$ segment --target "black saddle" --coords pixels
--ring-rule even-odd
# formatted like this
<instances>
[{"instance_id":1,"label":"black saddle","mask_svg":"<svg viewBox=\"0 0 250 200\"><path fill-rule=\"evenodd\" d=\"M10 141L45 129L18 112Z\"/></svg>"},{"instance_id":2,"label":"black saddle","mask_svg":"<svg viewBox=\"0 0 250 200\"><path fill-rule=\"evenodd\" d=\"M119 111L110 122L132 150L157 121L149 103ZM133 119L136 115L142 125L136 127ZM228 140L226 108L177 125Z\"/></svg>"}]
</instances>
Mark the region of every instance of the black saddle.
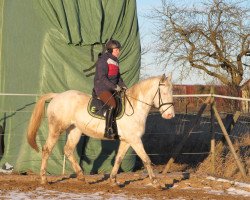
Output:
<instances>
[{"instance_id":1,"label":"black saddle","mask_svg":"<svg viewBox=\"0 0 250 200\"><path fill-rule=\"evenodd\" d=\"M96 118L102 119L105 120L105 115L106 111L108 108L108 106L103 103L96 95L95 92L93 92L89 102L88 105L88 111L90 115ZM120 119L123 116L124 112L124 99L123 95L120 94L122 93L116 93L115 92L114 97L116 101L116 105L117 105L115 113L116 113L116 119Z\"/></svg>"}]
</instances>

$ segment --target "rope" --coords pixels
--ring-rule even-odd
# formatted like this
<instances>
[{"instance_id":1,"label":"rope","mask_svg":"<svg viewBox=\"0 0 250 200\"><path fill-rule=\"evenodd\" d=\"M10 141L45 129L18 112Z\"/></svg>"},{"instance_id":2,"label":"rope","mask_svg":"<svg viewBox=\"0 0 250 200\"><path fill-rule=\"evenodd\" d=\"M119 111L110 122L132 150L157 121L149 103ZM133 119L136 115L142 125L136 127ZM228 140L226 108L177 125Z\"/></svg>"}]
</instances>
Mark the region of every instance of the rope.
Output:
<instances>
[{"instance_id":1,"label":"rope","mask_svg":"<svg viewBox=\"0 0 250 200\"><path fill-rule=\"evenodd\" d=\"M14 93L0 93L0 96L41 96L38 94L28 94Z\"/></svg>"},{"instance_id":2,"label":"rope","mask_svg":"<svg viewBox=\"0 0 250 200\"><path fill-rule=\"evenodd\" d=\"M250 99L248 98L235 97L222 95L212 94L185 94L181 95L177 94L179 95L174 95L172 96L176 98L185 97L217 97L221 98L237 100L250 101ZM41 96L41 94L31 94L15 93L0 93L0 96Z\"/></svg>"},{"instance_id":3,"label":"rope","mask_svg":"<svg viewBox=\"0 0 250 200\"><path fill-rule=\"evenodd\" d=\"M201 155L208 154L211 152L195 152L197 153L187 152L188 153L182 152L184 153L178 153L179 156L179 154L184 155ZM112 154L87 154L83 155L80 155L86 157L107 156L111 156ZM172 155L175 153L167 153L161 154L153 153L149 153L146 155L155 156L161 156L168 155ZM139 156L135 153L127 153L126 156ZM50 154L50 159L49 157L48 160L63 160L63 158L59 159L51 158L51 156L54 154ZM22 162L33 161L42 161L40 160L34 159L36 160L30 160L24 161ZM18 157L18 155L8 155L8 157ZM62 157L65 155L63 154L58 155ZM4 157L2 156L0 156L0 157ZM109 158L112 159L114 158Z\"/></svg>"}]
</instances>

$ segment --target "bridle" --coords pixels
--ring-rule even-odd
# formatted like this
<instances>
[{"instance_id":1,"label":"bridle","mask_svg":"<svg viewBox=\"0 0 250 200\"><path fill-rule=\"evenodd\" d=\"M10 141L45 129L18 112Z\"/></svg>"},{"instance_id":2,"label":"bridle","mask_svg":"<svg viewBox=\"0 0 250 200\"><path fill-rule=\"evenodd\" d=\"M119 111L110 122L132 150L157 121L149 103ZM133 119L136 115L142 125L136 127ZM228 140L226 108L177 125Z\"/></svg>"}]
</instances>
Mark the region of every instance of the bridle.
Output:
<instances>
[{"instance_id":1,"label":"bridle","mask_svg":"<svg viewBox=\"0 0 250 200\"><path fill-rule=\"evenodd\" d=\"M167 105L169 105L169 107L168 107L163 111L160 113L162 114L167 111L170 107L174 106L174 104L175 103L171 102L164 103L161 96L160 86L165 86L165 85L159 82L158 88L155 95L153 99L153 101L158 92L159 98L158 97L159 101L159 105L160 106L156 107L153 105L151 106L153 106L159 110L160 110L161 107Z\"/></svg>"},{"instance_id":2,"label":"bridle","mask_svg":"<svg viewBox=\"0 0 250 200\"><path fill-rule=\"evenodd\" d=\"M159 110L160 113L162 114L167 111L167 110L173 106L174 106L174 103L173 102L169 102L165 103L163 102L160 88L161 86L165 86L165 84L161 83L161 80L158 85L158 87L156 92L152 100L153 102L156 97L158 93L159 104L158 104L159 106L157 107L152 104L150 104L146 102L140 100L131 96L127 95L125 91L124 94L124 95L127 100L133 111L132 114L126 115L130 116L134 114L134 110L132 105L131 102L130 102L128 97L132 98L151 107L153 107ZM164 105L169 105L166 109L161 112L160 109L162 106L166 106Z\"/></svg>"}]
</instances>

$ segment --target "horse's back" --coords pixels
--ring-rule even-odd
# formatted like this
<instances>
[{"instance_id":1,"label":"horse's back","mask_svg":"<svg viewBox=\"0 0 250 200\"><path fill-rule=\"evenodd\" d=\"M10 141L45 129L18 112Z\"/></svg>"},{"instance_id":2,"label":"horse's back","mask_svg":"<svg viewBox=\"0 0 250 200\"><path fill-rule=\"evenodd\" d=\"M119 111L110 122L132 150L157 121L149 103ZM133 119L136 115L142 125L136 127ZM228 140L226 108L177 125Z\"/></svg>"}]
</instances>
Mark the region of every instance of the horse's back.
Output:
<instances>
[{"instance_id":1,"label":"horse's back","mask_svg":"<svg viewBox=\"0 0 250 200\"><path fill-rule=\"evenodd\" d=\"M90 98L90 95L87 94L76 90L69 90L62 93L60 93L52 99L48 106L48 114L52 112L55 114L57 113L61 115L67 114L68 115L75 113L76 111L82 107L86 107Z\"/></svg>"}]
</instances>

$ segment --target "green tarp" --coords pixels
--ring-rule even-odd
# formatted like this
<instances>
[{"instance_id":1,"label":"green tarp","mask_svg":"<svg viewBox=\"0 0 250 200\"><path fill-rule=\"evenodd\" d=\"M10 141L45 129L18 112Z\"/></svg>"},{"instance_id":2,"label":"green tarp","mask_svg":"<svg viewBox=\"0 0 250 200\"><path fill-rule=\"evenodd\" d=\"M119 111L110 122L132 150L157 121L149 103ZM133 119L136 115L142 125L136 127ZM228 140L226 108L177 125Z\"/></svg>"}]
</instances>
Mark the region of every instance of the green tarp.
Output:
<instances>
[{"instance_id":1,"label":"green tarp","mask_svg":"<svg viewBox=\"0 0 250 200\"><path fill-rule=\"evenodd\" d=\"M120 57L120 69L124 80L129 87L139 80L140 56L140 43L135 0L126 0L122 1L112 0L0 0L0 70L1 74L0 89L1 94L10 94L0 96L0 122L4 129L4 154L0 162L0 166L6 162L10 163L17 172L31 170L38 173L41 162L41 153L37 153L28 146L26 139L26 129L33 107L38 95L50 92L61 92L71 89L79 90L90 94L93 87L93 75L95 70L94 65L100 52L102 52L104 43L111 38L116 39L122 43L122 49ZM84 168L86 172L109 171L113 164L118 142L106 142L82 137L81 141L77 148L76 155ZM48 173L57 174L62 173L63 159L63 148L66 138L65 133L54 149L48 164ZM39 131L37 140L40 150L47 137L47 124L45 118ZM123 164L123 170L127 171L133 168L135 161L135 156L127 155ZM72 172L71 166L66 160L66 172ZM21 94L35 94L33 95L25 95ZM131 149L128 154L132 153Z\"/></svg>"}]
</instances>

